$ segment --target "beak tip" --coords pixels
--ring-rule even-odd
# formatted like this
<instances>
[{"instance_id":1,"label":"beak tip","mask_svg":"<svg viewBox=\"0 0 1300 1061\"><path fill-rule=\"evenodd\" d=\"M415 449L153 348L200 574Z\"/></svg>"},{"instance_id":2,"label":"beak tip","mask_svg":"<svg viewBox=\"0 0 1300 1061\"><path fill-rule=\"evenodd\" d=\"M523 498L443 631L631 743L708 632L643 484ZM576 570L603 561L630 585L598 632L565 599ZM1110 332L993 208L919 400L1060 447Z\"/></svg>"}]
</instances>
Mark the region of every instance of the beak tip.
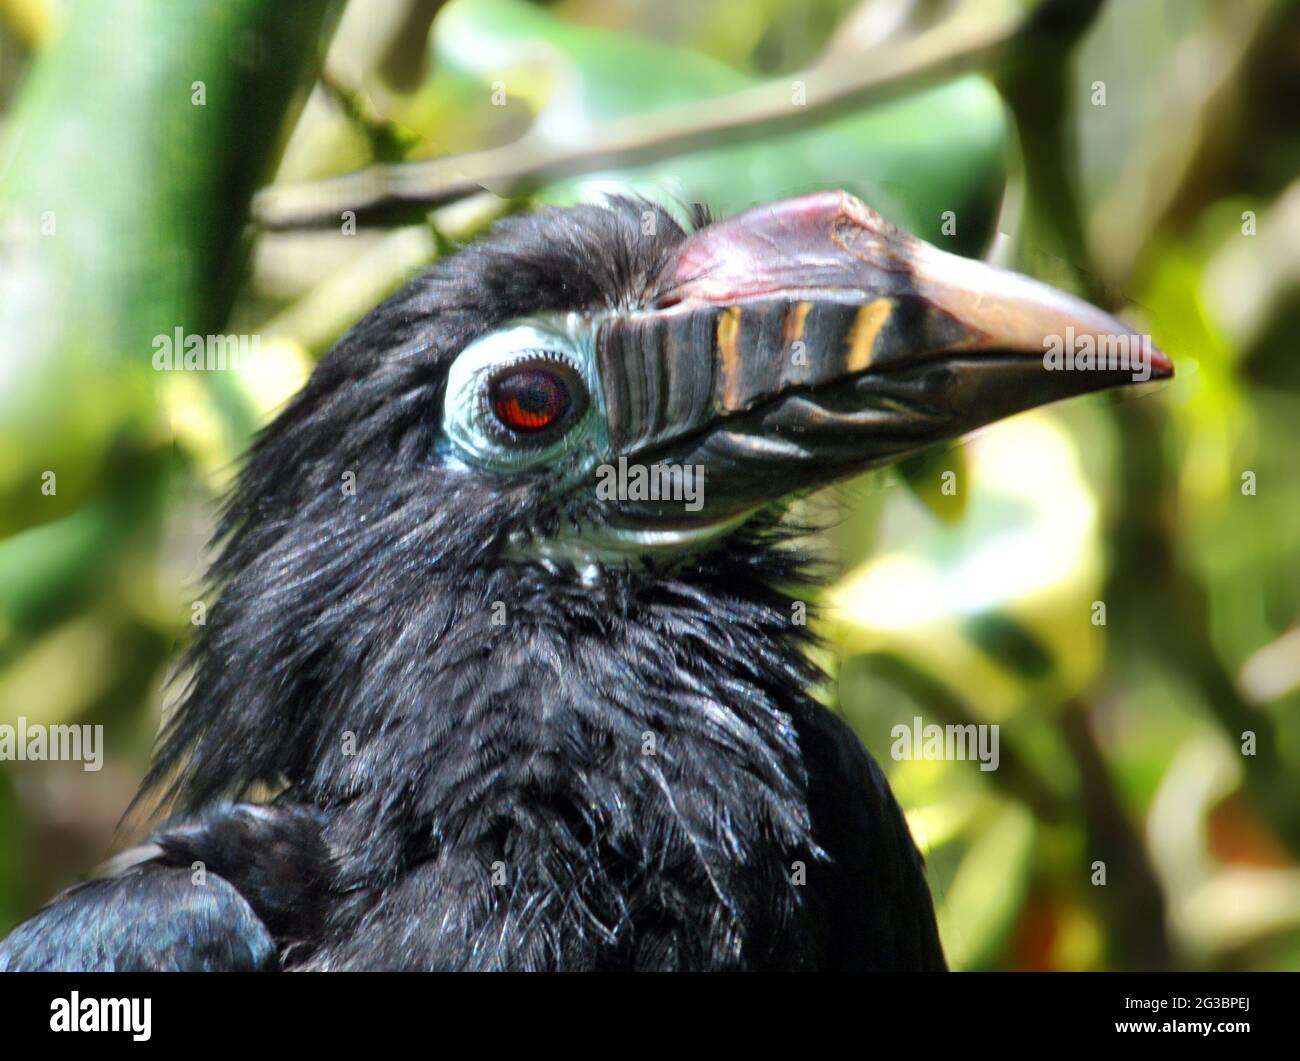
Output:
<instances>
[{"instance_id":1,"label":"beak tip","mask_svg":"<svg viewBox=\"0 0 1300 1061\"><path fill-rule=\"evenodd\" d=\"M1175 374L1175 366L1169 357L1154 347L1151 352L1150 363L1152 379L1165 380L1172 378Z\"/></svg>"}]
</instances>

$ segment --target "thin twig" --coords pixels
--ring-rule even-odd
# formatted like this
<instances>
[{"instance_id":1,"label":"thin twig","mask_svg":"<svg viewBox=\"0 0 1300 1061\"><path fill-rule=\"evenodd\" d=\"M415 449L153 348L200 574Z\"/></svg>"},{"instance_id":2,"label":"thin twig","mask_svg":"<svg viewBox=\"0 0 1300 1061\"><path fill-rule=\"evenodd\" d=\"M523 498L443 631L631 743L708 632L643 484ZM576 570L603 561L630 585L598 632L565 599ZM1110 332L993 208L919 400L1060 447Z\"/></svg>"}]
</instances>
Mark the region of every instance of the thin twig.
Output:
<instances>
[{"instance_id":1,"label":"thin twig","mask_svg":"<svg viewBox=\"0 0 1300 1061\"><path fill-rule=\"evenodd\" d=\"M963 7L960 13L896 46L882 46L855 56L836 55L787 80L766 82L723 97L701 100L602 124L579 146L556 146L533 131L509 145L441 159L377 166L325 181L268 187L255 199L253 217L264 228L277 229L335 223L344 211L354 211L359 218L416 207L436 207L487 189L503 197L525 196L548 182L614 165L634 166L704 148L789 132L984 68L1009 51L1013 41L1040 25L1042 8L1028 16L1016 5L1002 5L995 14ZM798 104L793 92L800 85Z\"/></svg>"},{"instance_id":2,"label":"thin twig","mask_svg":"<svg viewBox=\"0 0 1300 1061\"><path fill-rule=\"evenodd\" d=\"M1065 704L1061 717L1061 729L1078 771L1089 854L1107 866L1113 887L1096 886L1092 895L1111 929L1108 935L1113 951L1113 962L1123 969L1164 970L1174 965L1166 921L1165 898L1141 836L1122 803L1093 731L1090 707L1076 697Z\"/></svg>"}]
</instances>

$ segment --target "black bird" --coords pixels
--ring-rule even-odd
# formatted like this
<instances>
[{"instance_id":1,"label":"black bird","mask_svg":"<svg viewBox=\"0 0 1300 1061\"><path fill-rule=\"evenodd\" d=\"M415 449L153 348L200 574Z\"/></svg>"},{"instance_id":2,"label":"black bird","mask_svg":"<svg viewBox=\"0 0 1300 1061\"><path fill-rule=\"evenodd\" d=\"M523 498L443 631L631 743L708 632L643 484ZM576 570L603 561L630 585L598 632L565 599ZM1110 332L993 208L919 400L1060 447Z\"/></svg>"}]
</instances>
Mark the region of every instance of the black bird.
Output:
<instances>
[{"instance_id":1,"label":"black bird","mask_svg":"<svg viewBox=\"0 0 1300 1061\"><path fill-rule=\"evenodd\" d=\"M921 860L882 772L849 729L809 695L819 679L793 596L810 572L781 513L789 498L1035 405L1132 380L1122 368L1050 372L1043 350L1056 339L1133 342L1156 378L1173 370L1115 318L1034 281L940 251L888 225L854 197L826 192L683 227L661 208L632 198L509 218L370 313L321 363L305 387L257 440L218 530L217 599L190 655L186 693L166 726L143 791L169 794L179 815L95 879L72 888L0 944L2 969L941 969L945 965ZM649 468L662 490L641 490Z\"/></svg>"}]
</instances>

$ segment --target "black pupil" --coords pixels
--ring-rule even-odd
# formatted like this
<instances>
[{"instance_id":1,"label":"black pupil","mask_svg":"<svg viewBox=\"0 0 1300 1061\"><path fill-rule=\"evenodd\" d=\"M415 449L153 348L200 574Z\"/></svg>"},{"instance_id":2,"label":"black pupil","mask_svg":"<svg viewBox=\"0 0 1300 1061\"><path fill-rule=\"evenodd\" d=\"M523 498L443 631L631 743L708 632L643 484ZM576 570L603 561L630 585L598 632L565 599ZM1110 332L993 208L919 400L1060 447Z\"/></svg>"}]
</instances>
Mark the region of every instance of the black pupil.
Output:
<instances>
[{"instance_id":1,"label":"black pupil","mask_svg":"<svg viewBox=\"0 0 1300 1061\"><path fill-rule=\"evenodd\" d=\"M511 374L498 381L494 389L494 404L498 417L511 429L524 432L543 430L560 420L568 409L570 400L567 389L557 375L542 369L525 369Z\"/></svg>"}]
</instances>

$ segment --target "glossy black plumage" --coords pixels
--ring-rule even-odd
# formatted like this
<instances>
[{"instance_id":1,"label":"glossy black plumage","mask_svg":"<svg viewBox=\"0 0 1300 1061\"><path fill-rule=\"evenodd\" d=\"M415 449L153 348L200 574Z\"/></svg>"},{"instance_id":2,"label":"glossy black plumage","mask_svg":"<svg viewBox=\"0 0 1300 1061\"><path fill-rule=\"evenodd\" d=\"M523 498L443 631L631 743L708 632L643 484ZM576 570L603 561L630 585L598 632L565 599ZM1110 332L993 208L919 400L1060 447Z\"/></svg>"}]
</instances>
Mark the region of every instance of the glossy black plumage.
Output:
<instances>
[{"instance_id":1,"label":"glossy black plumage","mask_svg":"<svg viewBox=\"0 0 1300 1061\"><path fill-rule=\"evenodd\" d=\"M593 573L512 556L511 539L546 537L566 520L600 522L599 507L558 507L543 477L487 477L446 458L437 430L448 361L468 343L507 321L548 310L628 309L646 304L683 230L661 210L647 238L643 202L513 217L375 310L325 358L305 388L257 441L219 532L225 547L212 573L219 593L189 659L189 689L166 730L147 788L169 783L181 817L155 837L160 852L118 876L73 889L0 945L0 968L267 967L325 969L942 968L943 960L920 859L882 774L851 732L808 694L818 679L786 591L807 576L773 509L711 547L666 565L605 566ZM236 804L265 787L277 793L265 809ZM209 885L188 885L193 862L205 864Z\"/></svg>"}]
</instances>

